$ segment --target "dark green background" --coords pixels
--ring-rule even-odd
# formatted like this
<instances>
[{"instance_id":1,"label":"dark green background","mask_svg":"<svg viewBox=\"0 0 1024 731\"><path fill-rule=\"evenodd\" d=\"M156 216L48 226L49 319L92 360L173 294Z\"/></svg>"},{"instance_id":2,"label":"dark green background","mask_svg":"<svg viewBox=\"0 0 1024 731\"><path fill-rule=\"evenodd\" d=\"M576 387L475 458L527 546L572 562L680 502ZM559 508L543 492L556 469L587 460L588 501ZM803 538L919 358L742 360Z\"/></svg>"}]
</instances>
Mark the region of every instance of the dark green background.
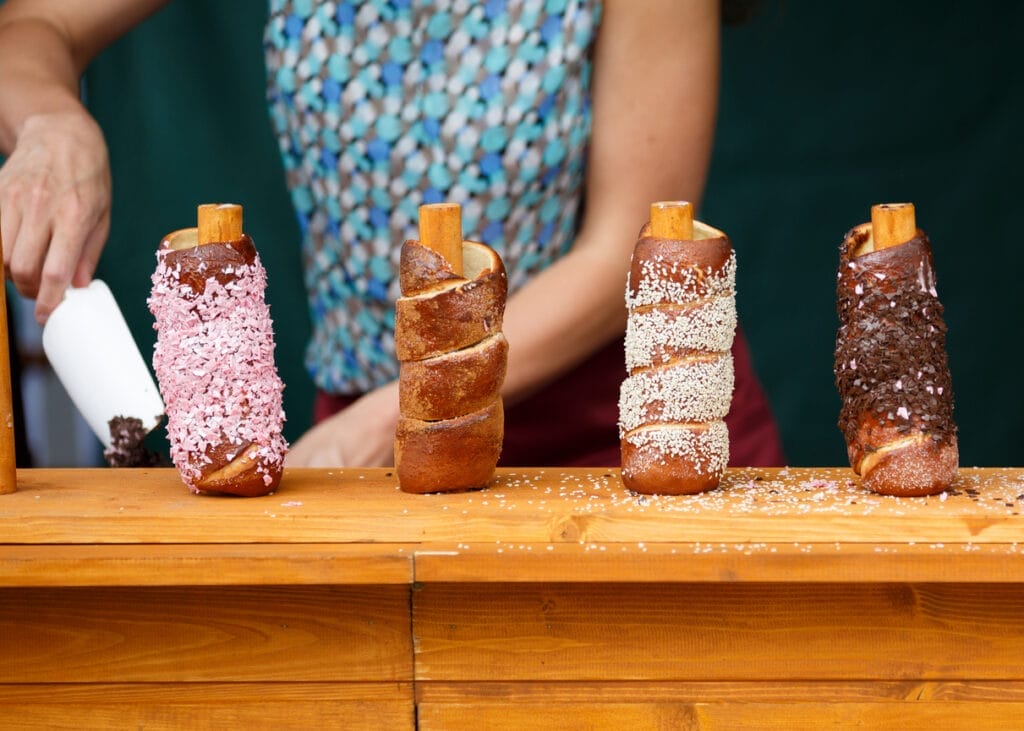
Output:
<instances>
[{"instance_id":1,"label":"dark green background","mask_svg":"<svg viewBox=\"0 0 1024 731\"><path fill-rule=\"evenodd\" d=\"M837 247L847 229L867 219L874 202L911 200L917 207L919 225L931 236L946 317L963 465L1019 465L1024 427L1024 395L1020 383L1022 307L1018 290L1024 254L1016 233L1024 160L1020 30L1024 25L1024 3L889 2L823 3L806 1L763 2L753 21L725 32L718 133L702 218L730 233L739 256L739 308L760 375L779 419L791 465L843 464L846 452L835 424L839 404L832 381ZM261 39L266 7L250 2L179 0L100 56L87 75L88 100L108 135L115 181L112 237L100 265L100 276L111 283L146 354L154 338L145 304L156 246L164 232L193 224L198 202L231 200L246 205L246 230L253 236L269 271L269 296L278 336L278 364L287 386L288 436L293 439L308 426L312 388L302 366L303 343L308 332L295 224L265 109Z\"/></svg>"}]
</instances>

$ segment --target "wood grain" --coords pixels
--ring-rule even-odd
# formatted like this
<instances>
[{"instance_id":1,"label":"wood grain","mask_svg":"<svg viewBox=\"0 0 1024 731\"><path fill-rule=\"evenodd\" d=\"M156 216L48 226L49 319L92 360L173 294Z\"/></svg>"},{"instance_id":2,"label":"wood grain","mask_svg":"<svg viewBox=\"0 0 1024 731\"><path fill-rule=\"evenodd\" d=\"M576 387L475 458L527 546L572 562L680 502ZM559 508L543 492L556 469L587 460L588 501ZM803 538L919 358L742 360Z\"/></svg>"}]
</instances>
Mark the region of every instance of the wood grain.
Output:
<instances>
[{"instance_id":1,"label":"wood grain","mask_svg":"<svg viewBox=\"0 0 1024 731\"><path fill-rule=\"evenodd\" d=\"M418 228L421 244L441 255L449 264L453 273L459 276L463 275L462 229L461 206L456 203L421 204L418 209Z\"/></svg>"},{"instance_id":2,"label":"wood grain","mask_svg":"<svg viewBox=\"0 0 1024 731\"><path fill-rule=\"evenodd\" d=\"M9 545L0 548L0 587L149 586L325 585L408 584L412 581L413 550L402 546L369 544L284 544L70 545Z\"/></svg>"},{"instance_id":3,"label":"wood grain","mask_svg":"<svg viewBox=\"0 0 1024 731\"><path fill-rule=\"evenodd\" d=\"M917 232L915 208L912 203L891 203L887 204L876 204L871 207L871 213L872 235L874 243L874 250L880 250L893 247L909 241L915 237Z\"/></svg>"},{"instance_id":4,"label":"wood grain","mask_svg":"<svg viewBox=\"0 0 1024 731\"><path fill-rule=\"evenodd\" d=\"M685 201L661 201L650 204L650 235L654 237L687 241L693 240L693 219L694 215L692 203Z\"/></svg>"},{"instance_id":5,"label":"wood grain","mask_svg":"<svg viewBox=\"0 0 1024 731\"><path fill-rule=\"evenodd\" d=\"M516 704L497 701L484 704L421 704L418 708L419 731L447 730L456 731L502 730L561 731L568 729L607 729L611 731L626 729L645 729L675 731L700 728L696 724L696 711L692 704L680 703L637 703L626 701L601 703Z\"/></svg>"},{"instance_id":6,"label":"wood grain","mask_svg":"<svg viewBox=\"0 0 1024 731\"><path fill-rule=\"evenodd\" d=\"M0 499L0 692L0 727L37 728L139 726L150 728L411 728L416 701L422 728L810 728L860 725L941 728L943 718L963 719L972 728L997 728L999 720L1021 718L1024 707L1024 545L1024 469L965 469L952 491L932 498L902 499L866 494L848 469L728 470L721 489L699 496L643 497L624 490L617 469L502 469L488 490L422 496L402 493L391 470L287 470L278 493L262 498L238 499L191 495L173 470L21 470L18 491Z\"/></svg>"},{"instance_id":7,"label":"wood grain","mask_svg":"<svg viewBox=\"0 0 1024 731\"><path fill-rule=\"evenodd\" d=\"M641 496L624 489L617 470L555 468L533 470L500 469L492 486L482 491L415 496L400 492L393 470L286 470L279 490L271 496L245 499L191 495L172 469L19 470L19 492L0 498L0 535L11 544L197 543L398 543L533 544L646 543L758 544L897 543L968 545L1015 544L1024 534L1024 469L965 469L949 494L924 498L893 498L861 491L849 468L729 469L718 490L695 496Z\"/></svg>"},{"instance_id":8,"label":"wood grain","mask_svg":"<svg viewBox=\"0 0 1024 731\"><path fill-rule=\"evenodd\" d=\"M498 540L487 543L434 544L417 550L414 561L416 582L484 583L498 581L514 583L555 582L589 583L757 582L909 582L966 583L985 582L1019 583L1024 581L1024 545L1001 543L811 543L764 543L754 542L658 543L642 540L632 543L520 543Z\"/></svg>"},{"instance_id":9,"label":"wood grain","mask_svg":"<svg viewBox=\"0 0 1024 731\"><path fill-rule=\"evenodd\" d=\"M825 728L894 728L927 731L950 728L1002 730L1016 728L1024 710L1022 704L953 702L939 703L669 703L608 702L597 705L574 703L542 704L513 704L496 701L491 703L442 706L426 704L419 707L419 728L423 731L476 731L481 728L517 730L527 728L538 731L578 728L613 731L635 728L669 731L712 731L766 729L819 731Z\"/></svg>"},{"instance_id":10,"label":"wood grain","mask_svg":"<svg viewBox=\"0 0 1024 731\"><path fill-rule=\"evenodd\" d=\"M868 703L896 701L955 701L1024 703L1024 681L869 681L865 680L729 681L565 681L555 683L527 681L419 681L415 687L417 704L484 704L497 701L519 703L598 703L619 702L625 699L640 703L684 702L688 703L753 702L766 703L789 702L845 702Z\"/></svg>"},{"instance_id":11,"label":"wood grain","mask_svg":"<svg viewBox=\"0 0 1024 731\"><path fill-rule=\"evenodd\" d=\"M837 729L859 728L868 729L899 729L903 731L935 731L939 729L969 729L973 731L1003 731L1019 728L1024 715L1024 705L1013 703L942 702L929 703L904 702L900 703L845 703L699 704L695 706L696 719L693 728L708 731L744 730L753 728L792 731L819 731L824 728Z\"/></svg>"},{"instance_id":12,"label":"wood grain","mask_svg":"<svg viewBox=\"0 0 1024 731\"><path fill-rule=\"evenodd\" d=\"M1007 585L873 584L704 584L425 584L413 593L413 620L417 635L416 679L423 681L500 680L534 681L637 680L858 680L1024 679L1024 628L1018 620L1024 610L1024 592Z\"/></svg>"},{"instance_id":13,"label":"wood grain","mask_svg":"<svg viewBox=\"0 0 1024 731\"><path fill-rule=\"evenodd\" d=\"M407 590L403 587L322 587L116 588L0 589L0 638L5 638L0 656L0 683L72 682L77 683L239 681L400 681L412 679L412 658Z\"/></svg>"},{"instance_id":14,"label":"wood grain","mask_svg":"<svg viewBox=\"0 0 1024 731\"><path fill-rule=\"evenodd\" d=\"M0 495L15 493L17 488L16 455L13 402L6 296L6 282L3 249L3 241L0 237Z\"/></svg>"},{"instance_id":15,"label":"wood grain","mask_svg":"<svg viewBox=\"0 0 1024 731\"><path fill-rule=\"evenodd\" d=\"M414 729L414 711L410 685L405 683L184 683L146 684L44 684L0 686L0 727L33 731L133 728L178 730L271 729Z\"/></svg>"},{"instance_id":16,"label":"wood grain","mask_svg":"<svg viewBox=\"0 0 1024 731\"><path fill-rule=\"evenodd\" d=\"M232 242L239 240L243 234L243 211L242 206L235 204L202 204L197 207L197 238L199 246L210 243Z\"/></svg>"}]
</instances>

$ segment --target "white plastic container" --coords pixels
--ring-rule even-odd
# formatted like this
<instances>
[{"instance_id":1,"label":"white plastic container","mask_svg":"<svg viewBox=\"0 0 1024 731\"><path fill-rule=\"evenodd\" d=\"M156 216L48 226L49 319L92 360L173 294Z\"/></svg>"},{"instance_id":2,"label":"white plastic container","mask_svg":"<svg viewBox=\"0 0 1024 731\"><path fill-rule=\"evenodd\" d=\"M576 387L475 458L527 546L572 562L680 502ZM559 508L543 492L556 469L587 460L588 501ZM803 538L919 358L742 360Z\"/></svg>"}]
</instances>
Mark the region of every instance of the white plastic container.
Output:
<instances>
[{"instance_id":1,"label":"white plastic container","mask_svg":"<svg viewBox=\"0 0 1024 731\"><path fill-rule=\"evenodd\" d=\"M61 304L54 310L43 329L42 342L48 360L77 408L105 448L111 447L109 421L115 416L139 418L148 433L159 424L165 408L157 387L120 310L107 285L99 280L93 280L86 288L68 288Z\"/></svg>"}]
</instances>

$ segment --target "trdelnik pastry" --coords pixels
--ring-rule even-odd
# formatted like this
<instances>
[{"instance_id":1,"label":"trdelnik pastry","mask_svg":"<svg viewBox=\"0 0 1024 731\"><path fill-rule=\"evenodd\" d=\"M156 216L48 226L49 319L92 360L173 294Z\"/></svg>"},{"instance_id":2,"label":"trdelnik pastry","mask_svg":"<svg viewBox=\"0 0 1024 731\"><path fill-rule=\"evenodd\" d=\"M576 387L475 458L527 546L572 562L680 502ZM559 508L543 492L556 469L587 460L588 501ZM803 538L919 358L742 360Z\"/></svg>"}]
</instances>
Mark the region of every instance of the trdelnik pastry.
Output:
<instances>
[{"instance_id":1,"label":"trdelnik pastry","mask_svg":"<svg viewBox=\"0 0 1024 731\"><path fill-rule=\"evenodd\" d=\"M461 208L456 204L441 203L420 206L420 240L406 240L401 251L400 280L402 295L396 303L395 346L400 365L399 384L400 419L395 438L395 461L401 490L416 493L469 489L485 486L493 477L504 437L504 410L500 391L505 379L508 345L501 331L508 284L505 269L499 254L484 244L461 239Z\"/></svg>"},{"instance_id":2,"label":"trdelnik pastry","mask_svg":"<svg viewBox=\"0 0 1024 731\"><path fill-rule=\"evenodd\" d=\"M243 233L241 206L208 204L199 207L197 228L183 229L167 235L159 246L149 305L158 334L153 363L167 410L171 456L185 483L194 491L256 496L272 492L280 482L287 444L283 436L282 384L274 362L274 339L269 309L265 299L266 274L251 238Z\"/></svg>"},{"instance_id":3,"label":"trdelnik pastry","mask_svg":"<svg viewBox=\"0 0 1024 731\"><path fill-rule=\"evenodd\" d=\"M938 296L930 242L925 234L917 228L912 204L883 204L872 207L872 222L858 225L848 232L841 244L837 288L838 328L835 351L835 379L842 402L839 420L853 470L862 477L862 486L877 493L907 496L934 494L946 490L958 474L957 430L953 418L953 395L945 343L946 325Z\"/></svg>"},{"instance_id":4,"label":"trdelnik pastry","mask_svg":"<svg viewBox=\"0 0 1024 731\"><path fill-rule=\"evenodd\" d=\"M693 219L692 205L686 202L660 202L651 206L651 221L644 226L634 248L626 295L628 313L625 352L628 375L620 387L619 418L623 481L627 488L643 493L676 494L696 493L717 487L729 461L729 435L724 419L730 409L735 381L731 351L737 322L735 299L736 256L727 237L719 230Z\"/></svg>"}]
</instances>

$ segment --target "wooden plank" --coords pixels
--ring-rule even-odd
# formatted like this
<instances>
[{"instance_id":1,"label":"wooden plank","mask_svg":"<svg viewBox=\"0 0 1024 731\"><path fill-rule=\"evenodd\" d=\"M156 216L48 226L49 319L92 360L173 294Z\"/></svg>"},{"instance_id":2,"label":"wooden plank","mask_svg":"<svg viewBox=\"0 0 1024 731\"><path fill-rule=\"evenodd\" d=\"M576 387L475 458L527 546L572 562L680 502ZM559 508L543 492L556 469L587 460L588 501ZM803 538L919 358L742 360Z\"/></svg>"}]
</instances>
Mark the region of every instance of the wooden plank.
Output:
<instances>
[{"instance_id":1,"label":"wooden plank","mask_svg":"<svg viewBox=\"0 0 1024 731\"><path fill-rule=\"evenodd\" d=\"M631 728L655 729L667 731L724 731L728 729L778 729L788 731L818 731L824 728L897 728L915 731L933 731L937 728L965 728L981 730L1017 728L1024 715L1024 703L926 702L886 703L696 703L641 703L625 701L602 703L515 704L496 701L482 704L422 704L418 710L420 730L473 731L483 728L498 730L503 729L560 730L567 727L614 731Z\"/></svg>"},{"instance_id":2,"label":"wooden plank","mask_svg":"<svg viewBox=\"0 0 1024 731\"><path fill-rule=\"evenodd\" d=\"M412 579L412 551L403 546L372 544L268 544L90 545L61 544L41 546L0 546L0 586L14 587L79 586L157 586L306 585L335 584L353 585L409 584Z\"/></svg>"},{"instance_id":3,"label":"wooden plank","mask_svg":"<svg viewBox=\"0 0 1024 731\"><path fill-rule=\"evenodd\" d=\"M692 704L680 703L635 703L626 701L600 703L515 704L507 702L496 701L483 704L421 704L418 708L418 731L459 731L500 730L563 731L567 728L616 731L624 729L663 729L667 731L683 731L700 728L696 724L696 711Z\"/></svg>"},{"instance_id":4,"label":"wooden plank","mask_svg":"<svg viewBox=\"0 0 1024 731\"><path fill-rule=\"evenodd\" d=\"M1024 583L1024 545L997 543L974 544L836 543L649 543L516 543L498 540L484 543L433 544L415 551L415 579L419 582L455 582L474 583L499 582L651 583L680 582L940 582L993 582Z\"/></svg>"},{"instance_id":5,"label":"wooden plank","mask_svg":"<svg viewBox=\"0 0 1024 731\"><path fill-rule=\"evenodd\" d=\"M143 684L54 684L0 685L0 727L30 731L106 729L120 728L221 730L242 728L253 731L261 729L414 729L414 710L411 685L406 683L199 683Z\"/></svg>"},{"instance_id":6,"label":"wooden plank","mask_svg":"<svg viewBox=\"0 0 1024 731\"><path fill-rule=\"evenodd\" d=\"M802 543L1015 544L1024 533L1024 469L964 469L955 488L944 496L904 499L872 495L861 490L848 469L729 469L719 490L696 496L651 497L632 494L623 487L617 470L553 468L532 470L500 469L492 487L482 491L426 496L403 494L390 470L287 470L278 493L263 498L239 499L189 495L173 470L24 470L19 473L19 492L0 498L0 535L11 544L196 543L488 543L497 539L514 544L579 543Z\"/></svg>"},{"instance_id":7,"label":"wooden plank","mask_svg":"<svg viewBox=\"0 0 1024 731\"><path fill-rule=\"evenodd\" d=\"M1018 620L1024 611L1024 594L1014 586L995 584L694 584L426 584L413 591L413 624L416 641L416 677L420 681L543 680L855 680L1024 679L1024 625Z\"/></svg>"},{"instance_id":8,"label":"wooden plank","mask_svg":"<svg viewBox=\"0 0 1024 731\"><path fill-rule=\"evenodd\" d=\"M806 704L770 703L699 704L695 706L696 718L693 728L703 731L719 731L749 729L776 729L788 731L819 731L824 728L899 729L903 731L931 731L955 728L976 731L1002 731L1019 728L1024 718L1024 704L1017 703L967 702L945 702L857 703L810 703Z\"/></svg>"},{"instance_id":9,"label":"wooden plank","mask_svg":"<svg viewBox=\"0 0 1024 731\"><path fill-rule=\"evenodd\" d=\"M522 681L518 682L498 681L419 681L415 687L417 704L478 704L496 701L522 703L606 703L627 700L648 703L683 702L687 703L748 702L853 702L922 701L1024 702L1024 681L987 681L853 680L831 681L804 680L782 681Z\"/></svg>"},{"instance_id":10,"label":"wooden plank","mask_svg":"<svg viewBox=\"0 0 1024 731\"><path fill-rule=\"evenodd\" d=\"M136 588L0 589L0 683L77 682L165 682L298 680L317 681L411 680L412 670L408 588L403 586L333 587L300 587Z\"/></svg>"},{"instance_id":11,"label":"wooden plank","mask_svg":"<svg viewBox=\"0 0 1024 731\"><path fill-rule=\"evenodd\" d=\"M1024 713L1024 682L851 681L685 682L418 682L416 692L421 730L433 729L522 728L653 728L744 729L757 728L808 729L857 727L872 728L926 728L948 728L950 719L956 719L957 728L1013 728Z\"/></svg>"}]
</instances>

